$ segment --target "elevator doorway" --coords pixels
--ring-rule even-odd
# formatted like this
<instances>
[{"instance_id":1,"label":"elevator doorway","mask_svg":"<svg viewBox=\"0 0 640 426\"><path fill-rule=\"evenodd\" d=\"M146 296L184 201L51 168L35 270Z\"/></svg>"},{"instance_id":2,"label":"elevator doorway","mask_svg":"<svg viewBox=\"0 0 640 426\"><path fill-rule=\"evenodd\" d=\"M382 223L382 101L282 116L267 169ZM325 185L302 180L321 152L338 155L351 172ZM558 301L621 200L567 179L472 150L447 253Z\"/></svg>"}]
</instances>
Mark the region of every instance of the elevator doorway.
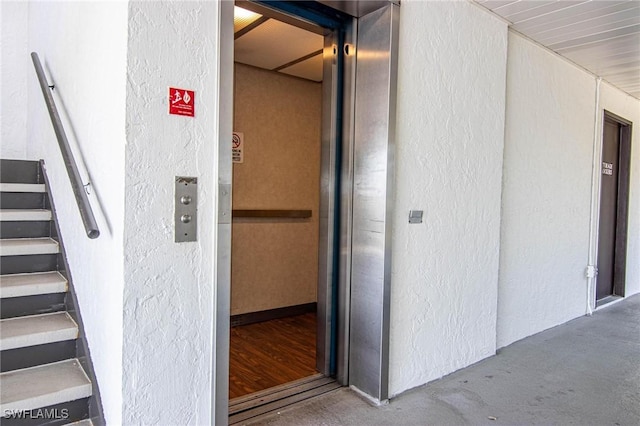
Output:
<instances>
[{"instance_id":1,"label":"elevator doorway","mask_svg":"<svg viewBox=\"0 0 640 426\"><path fill-rule=\"evenodd\" d=\"M597 265L598 271L596 283L596 299L597 307L617 297L624 296L625 281L629 188L631 147L630 142L631 127L628 122L605 111L603 129L601 178L600 210Z\"/></svg>"},{"instance_id":2,"label":"elevator doorway","mask_svg":"<svg viewBox=\"0 0 640 426\"><path fill-rule=\"evenodd\" d=\"M307 2L267 0L243 1L237 0L235 4L276 9L283 17L282 21L295 20L298 27L314 32L319 28L324 40L322 55L322 137L321 141L317 303L316 318L316 371L334 385L352 385L381 403L388 398L390 273L391 267L389 201L393 195L392 177L394 168L393 158L399 25L399 4L385 0L338 2L327 0ZM237 405L230 407L229 393L232 230L231 216L232 168L230 143L232 139L233 69L233 2L220 2L220 20L219 131L218 152L217 225L216 284L213 289L216 312L214 345L214 407L216 424L242 422L236 411ZM260 393L265 390L245 396L245 406L265 403ZM293 402L303 400L306 396L298 392L288 399ZM277 410L284 406L269 404L259 409ZM290 391L290 382L282 389L285 394ZM249 141L245 140L245 149L248 156ZM316 386L318 381L314 379L308 386Z\"/></svg>"},{"instance_id":3,"label":"elevator doorway","mask_svg":"<svg viewBox=\"0 0 640 426\"><path fill-rule=\"evenodd\" d=\"M338 386L331 377L335 371L335 299L330 292L338 285L332 261L339 251L333 236L339 224L340 209L335 203L339 182L335 177L339 162L334 154L339 147L341 130L335 119L340 97L339 89L338 31L252 2L236 2L234 26L234 138L232 215L229 377L230 420L238 420L239 407L261 404L273 394L295 394L295 387L327 389Z\"/></svg>"}]
</instances>

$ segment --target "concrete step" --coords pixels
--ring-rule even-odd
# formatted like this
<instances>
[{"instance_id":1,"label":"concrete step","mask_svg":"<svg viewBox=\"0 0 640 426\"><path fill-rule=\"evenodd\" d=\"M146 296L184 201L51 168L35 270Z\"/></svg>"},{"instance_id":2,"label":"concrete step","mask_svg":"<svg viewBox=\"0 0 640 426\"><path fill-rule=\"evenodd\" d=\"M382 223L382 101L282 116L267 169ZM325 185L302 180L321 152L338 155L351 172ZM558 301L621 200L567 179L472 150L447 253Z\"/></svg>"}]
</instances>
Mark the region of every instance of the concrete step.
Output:
<instances>
[{"instance_id":1,"label":"concrete step","mask_svg":"<svg viewBox=\"0 0 640 426\"><path fill-rule=\"evenodd\" d=\"M0 239L0 256L36 255L41 254L57 254L60 250L58 242L50 238L19 238L17 239Z\"/></svg>"},{"instance_id":2,"label":"concrete step","mask_svg":"<svg viewBox=\"0 0 640 426\"><path fill-rule=\"evenodd\" d=\"M52 214L50 210L40 209L0 209L0 221L9 221L13 222L20 221L50 221L52 218Z\"/></svg>"},{"instance_id":3,"label":"concrete step","mask_svg":"<svg viewBox=\"0 0 640 426\"><path fill-rule=\"evenodd\" d=\"M32 193L34 192L38 193L42 193L46 192L44 184L37 184L15 183L0 183L0 192L9 192Z\"/></svg>"},{"instance_id":4,"label":"concrete step","mask_svg":"<svg viewBox=\"0 0 640 426\"><path fill-rule=\"evenodd\" d=\"M0 374L0 416L6 417L19 410L30 410L68 402L91 396L92 392L92 385L77 359L70 359L65 361L12 371Z\"/></svg>"},{"instance_id":5,"label":"concrete step","mask_svg":"<svg viewBox=\"0 0 640 426\"><path fill-rule=\"evenodd\" d=\"M6 350L33 346L76 339L78 336L78 326L66 311L56 313L19 317L0 320L0 350Z\"/></svg>"},{"instance_id":6,"label":"concrete step","mask_svg":"<svg viewBox=\"0 0 640 426\"><path fill-rule=\"evenodd\" d=\"M56 293L65 293L68 289L68 281L56 270L51 272L28 273L20 274L12 274L0 276L0 299Z\"/></svg>"},{"instance_id":7,"label":"concrete step","mask_svg":"<svg viewBox=\"0 0 640 426\"><path fill-rule=\"evenodd\" d=\"M78 422L69 423L63 426L93 426L94 424L91 419L83 419L85 420L76 421Z\"/></svg>"}]
</instances>

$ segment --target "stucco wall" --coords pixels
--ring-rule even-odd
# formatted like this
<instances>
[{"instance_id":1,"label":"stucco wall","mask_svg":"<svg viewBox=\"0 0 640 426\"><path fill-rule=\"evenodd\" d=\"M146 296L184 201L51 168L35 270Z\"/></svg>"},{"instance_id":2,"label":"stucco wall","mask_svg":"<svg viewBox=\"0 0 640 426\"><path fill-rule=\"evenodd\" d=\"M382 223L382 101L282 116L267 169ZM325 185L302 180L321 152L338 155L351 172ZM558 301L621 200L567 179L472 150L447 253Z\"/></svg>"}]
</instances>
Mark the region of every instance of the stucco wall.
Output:
<instances>
[{"instance_id":1,"label":"stucco wall","mask_svg":"<svg viewBox=\"0 0 640 426\"><path fill-rule=\"evenodd\" d=\"M0 5L0 110L0 157L4 159L27 159L27 81L30 62L28 47L28 12L29 6L28 2L2 1Z\"/></svg>"},{"instance_id":2,"label":"stucco wall","mask_svg":"<svg viewBox=\"0 0 640 426\"><path fill-rule=\"evenodd\" d=\"M30 62L26 74L28 89L28 157L45 159L65 246L102 398L106 418L109 423L119 423L121 418L123 249L124 204L124 165L125 131L124 112L126 79L127 7L125 2L29 2L29 49L21 53L29 59L29 50L38 52L44 67L55 87L54 94L82 176L91 180L90 200L102 234L97 240L89 240L86 235L33 67Z\"/></svg>"},{"instance_id":3,"label":"stucco wall","mask_svg":"<svg viewBox=\"0 0 640 426\"><path fill-rule=\"evenodd\" d=\"M640 292L640 262L636 261L640 258L640 100L635 98L607 83L603 82L600 87L599 106L599 118L598 135L601 139L602 131L602 124L601 119L603 111L606 110L632 122L631 161L631 179L629 205L629 219L626 272L626 280L625 297Z\"/></svg>"},{"instance_id":4,"label":"stucco wall","mask_svg":"<svg viewBox=\"0 0 640 426\"><path fill-rule=\"evenodd\" d=\"M233 164L233 209L308 209L313 212L310 219L233 219L232 256L231 315L315 302L318 276L318 239L321 107L322 103L321 84L240 64L235 64L234 130L244 133L244 162Z\"/></svg>"},{"instance_id":5,"label":"stucco wall","mask_svg":"<svg viewBox=\"0 0 640 426\"><path fill-rule=\"evenodd\" d=\"M126 109L127 142L125 160L126 178L125 182L124 275L125 279L124 298L123 387L124 398L122 423L127 424L210 424L212 417L212 352L214 332L213 295L215 272L214 198L217 186L217 94L219 50L217 36L220 3L207 1L165 2L129 2ZM174 184L176 175L198 177L198 230L196 242L174 243ZM195 90L195 118L168 114L168 86Z\"/></svg>"},{"instance_id":6,"label":"stucco wall","mask_svg":"<svg viewBox=\"0 0 640 426\"><path fill-rule=\"evenodd\" d=\"M596 113L597 91L596 77L517 34L510 33L509 42L503 195L500 284L498 318L498 347L503 346L586 313L594 295L589 295L585 270L589 262L589 247L597 245L595 230L598 215L591 217L592 205L599 196L599 161L602 133L602 114L605 109L637 123L640 112L640 102L603 81ZM638 136L634 130L632 145L632 165L626 295L640 292L639 271L636 259L640 248L638 237L640 197L637 178L640 167L640 155L637 150ZM593 155L597 157L596 180L592 183Z\"/></svg>"},{"instance_id":7,"label":"stucco wall","mask_svg":"<svg viewBox=\"0 0 640 426\"><path fill-rule=\"evenodd\" d=\"M515 33L510 33L507 81L507 110L506 114L501 263L498 320L498 346L504 346L514 341L579 316L585 312L587 292L585 273L588 259L593 139L595 110L595 78L584 71Z\"/></svg>"},{"instance_id":8,"label":"stucco wall","mask_svg":"<svg viewBox=\"0 0 640 426\"><path fill-rule=\"evenodd\" d=\"M394 395L432 380L494 354L496 346L496 308L500 230L500 206L504 126L507 25L468 2L433 2L403 1L401 8L397 125L396 200L393 222L390 357L390 394ZM424 210L424 223L417 225L407 224L410 209Z\"/></svg>"}]
</instances>

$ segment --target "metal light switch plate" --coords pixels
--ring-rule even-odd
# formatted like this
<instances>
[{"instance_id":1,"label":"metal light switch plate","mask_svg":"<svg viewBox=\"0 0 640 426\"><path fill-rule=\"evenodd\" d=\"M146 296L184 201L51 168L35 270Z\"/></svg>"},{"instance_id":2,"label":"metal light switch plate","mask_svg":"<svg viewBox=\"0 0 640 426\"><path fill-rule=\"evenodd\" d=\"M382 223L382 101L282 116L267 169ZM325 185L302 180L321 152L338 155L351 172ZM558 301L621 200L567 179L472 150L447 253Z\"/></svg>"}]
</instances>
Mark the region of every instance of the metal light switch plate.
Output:
<instances>
[{"instance_id":1,"label":"metal light switch plate","mask_svg":"<svg viewBox=\"0 0 640 426\"><path fill-rule=\"evenodd\" d=\"M176 176L175 181L175 242L185 242L196 241L197 237L197 177L184 177Z\"/></svg>"},{"instance_id":2,"label":"metal light switch plate","mask_svg":"<svg viewBox=\"0 0 640 426\"><path fill-rule=\"evenodd\" d=\"M421 210L411 210L409 213L409 223L412 224L422 223L423 211Z\"/></svg>"}]
</instances>

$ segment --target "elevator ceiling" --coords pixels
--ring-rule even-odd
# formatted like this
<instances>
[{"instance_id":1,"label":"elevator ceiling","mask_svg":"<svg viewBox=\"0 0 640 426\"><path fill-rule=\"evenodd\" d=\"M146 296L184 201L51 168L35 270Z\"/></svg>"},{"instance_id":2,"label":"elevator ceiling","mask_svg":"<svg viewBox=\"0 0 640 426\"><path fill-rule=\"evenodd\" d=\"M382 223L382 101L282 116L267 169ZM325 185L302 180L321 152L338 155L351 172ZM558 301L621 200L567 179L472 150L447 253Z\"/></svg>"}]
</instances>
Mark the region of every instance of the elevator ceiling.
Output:
<instances>
[{"instance_id":1,"label":"elevator ceiling","mask_svg":"<svg viewBox=\"0 0 640 426\"><path fill-rule=\"evenodd\" d=\"M236 6L234 23L235 41L235 61L241 63L298 77L318 82L322 81L322 51L325 38L321 35Z\"/></svg>"}]
</instances>

